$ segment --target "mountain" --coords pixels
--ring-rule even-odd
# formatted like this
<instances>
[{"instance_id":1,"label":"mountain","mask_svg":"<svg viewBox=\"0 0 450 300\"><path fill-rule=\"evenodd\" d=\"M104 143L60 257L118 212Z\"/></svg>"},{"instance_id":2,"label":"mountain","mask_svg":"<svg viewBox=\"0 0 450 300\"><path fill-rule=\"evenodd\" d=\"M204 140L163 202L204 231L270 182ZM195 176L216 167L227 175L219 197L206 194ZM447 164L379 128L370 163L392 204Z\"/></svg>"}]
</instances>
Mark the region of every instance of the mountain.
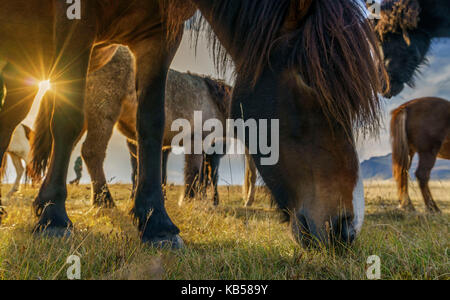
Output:
<instances>
[{"instance_id":1,"label":"mountain","mask_svg":"<svg viewBox=\"0 0 450 300\"><path fill-rule=\"evenodd\" d=\"M378 157L374 157L368 160L364 161L361 165L362 174L364 179L373 179L386 180L392 178L392 154ZM437 160L436 164L432 172L431 176L433 180L450 180L450 160ZM412 167L410 173L412 178L415 178L414 174L417 168L418 164L418 159L417 154L413 161Z\"/></svg>"}]
</instances>

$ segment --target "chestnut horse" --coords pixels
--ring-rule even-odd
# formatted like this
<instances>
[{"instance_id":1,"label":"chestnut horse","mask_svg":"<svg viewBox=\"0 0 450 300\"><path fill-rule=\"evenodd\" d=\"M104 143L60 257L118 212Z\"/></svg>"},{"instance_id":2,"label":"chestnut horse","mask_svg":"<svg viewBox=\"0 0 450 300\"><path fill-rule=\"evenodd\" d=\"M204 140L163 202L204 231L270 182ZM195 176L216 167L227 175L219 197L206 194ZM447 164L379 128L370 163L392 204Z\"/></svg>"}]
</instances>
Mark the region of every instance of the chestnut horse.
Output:
<instances>
[{"instance_id":1,"label":"chestnut horse","mask_svg":"<svg viewBox=\"0 0 450 300\"><path fill-rule=\"evenodd\" d=\"M330 240L352 242L362 227L364 212L364 196L353 132L354 128L372 131L378 129L380 104L377 94L381 89L376 39L360 0L241 0L192 0L216 35L211 38L217 63L228 64L227 54L235 62L236 79L231 108L232 119L279 120L279 135L280 155L277 163L266 166L263 151L250 154L279 207L291 219L291 231L297 242L309 242L311 237L325 243ZM83 7L81 20L68 20L65 13L66 5L57 0L5 0L0 3L0 19L16 26L0 26L0 56L13 63L31 70L43 79L51 78L56 89L46 96L54 98L52 125L53 144L48 173L35 203L36 212L40 219L35 229L49 233L60 233L71 226L65 207L67 167L71 150L83 127L83 104L89 61L93 47L106 46L116 43L128 45L137 59L137 81L139 99L137 123L139 152L138 181L133 212L143 241L158 245L171 244L174 248L183 245L178 231L165 210L161 182L161 155L164 121L164 95L166 75L181 36L181 22L193 14L189 1L170 1L166 10L166 1L128 0L109 1L97 0L86 2ZM106 61L100 48L93 56L91 66ZM257 138L277 144L270 136L272 129L270 124L265 137L263 129ZM24 55L19 49L33 49ZM45 72L39 72L39 66L46 66ZM38 66L33 68L32 62L38 62Z\"/></svg>"},{"instance_id":2,"label":"chestnut horse","mask_svg":"<svg viewBox=\"0 0 450 300\"><path fill-rule=\"evenodd\" d=\"M394 177L397 182L401 209L410 210L415 210L408 194L408 181L409 171L414 156L417 152L419 156L419 164L416 174L425 203L428 211L433 212L441 212L434 201L428 185L430 174L435 164L437 158L450 159L450 102L439 98L422 98L407 102L392 112L391 129L391 135L393 155L393 169Z\"/></svg>"},{"instance_id":3,"label":"chestnut horse","mask_svg":"<svg viewBox=\"0 0 450 300\"><path fill-rule=\"evenodd\" d=\"M384 62L389 75L390 84L388 89L386 89L385 96L389 98L400 94L406 85L414 87L415 78L422 65L426 64L427 60L426 58L433 40L441 39L450 37L450 1L446 0L384 0L381 5L381 20L375 20L376 25L375 29L380 39L382 48L384 55Z\"/></svg>"},{"instance_id":4,"label":"chestnut horse","mask_svg":"<svg viewBox=\"0 0 450 300\"><path fill-rule=\"evenodd\" d=\"M280 153L278 163L266 165L264 158L268 154L251 153L256 166L278 205L290 220L291 231L296 241L308 244L312 240L328 243L328 241L349 242L354 240L362 226L364 214L364 194L359 168L359 161L355 148L353 128L372 130L378 129L380 102L377 94L382 88L377 40L360 0L301 0L297 1L285 0L241 0L194 0L212 29L210 39L215 50L215 60L219 66L226 67L230 59L234 62L236 78L231 105L231 119L258 120L279 120L279 137ZM270 137L272 128L270 124L268 130L258 128L259 140L278 142ZM202 32L202 26L196 23L198 32ZM249 148L249 142L246 138L245 145Z\"/></svg>"}]
</instances>

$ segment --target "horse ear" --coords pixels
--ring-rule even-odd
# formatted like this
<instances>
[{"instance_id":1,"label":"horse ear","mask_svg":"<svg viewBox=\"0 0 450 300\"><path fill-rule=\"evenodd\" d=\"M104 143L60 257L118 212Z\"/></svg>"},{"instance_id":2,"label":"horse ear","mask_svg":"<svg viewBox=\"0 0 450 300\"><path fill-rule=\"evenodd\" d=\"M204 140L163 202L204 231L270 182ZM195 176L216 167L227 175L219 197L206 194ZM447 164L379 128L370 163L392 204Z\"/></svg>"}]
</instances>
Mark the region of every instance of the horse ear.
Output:
<instances>
[{"instance_id":1,"label":"horse ear","mask_svg":"<svg viewBox=\"0 0 450 300\"><path fill-rule=\"evenodd\" d=\"M285 26L284 26L286 30L294 30L298 28L298 25L301 20L307 15L312 4L313 0L290 0L290 6L287 19L286 18Z\"/></svg>"}]
</instances>

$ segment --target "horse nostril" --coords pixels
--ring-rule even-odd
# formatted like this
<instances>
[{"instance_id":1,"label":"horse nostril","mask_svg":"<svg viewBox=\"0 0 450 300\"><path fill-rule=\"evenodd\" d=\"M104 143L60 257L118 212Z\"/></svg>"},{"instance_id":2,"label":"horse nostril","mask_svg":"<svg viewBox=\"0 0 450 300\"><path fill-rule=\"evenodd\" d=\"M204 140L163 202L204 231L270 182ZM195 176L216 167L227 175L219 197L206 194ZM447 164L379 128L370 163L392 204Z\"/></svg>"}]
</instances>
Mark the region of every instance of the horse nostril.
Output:
<instances>
[{"instance_id":1,"label":"horse nostril","mask_svg":"<svg viewBox=\"0 0 450 300\"><path fill-rule=\"evenodd\" d=\"M308 247L311 243L312 236L311 229L311 225L308 221L307 217L304 215L299 213L294 217L291 220L291 224L292 236L296 242L304 246Z\"/></svg>"}]
</instances>

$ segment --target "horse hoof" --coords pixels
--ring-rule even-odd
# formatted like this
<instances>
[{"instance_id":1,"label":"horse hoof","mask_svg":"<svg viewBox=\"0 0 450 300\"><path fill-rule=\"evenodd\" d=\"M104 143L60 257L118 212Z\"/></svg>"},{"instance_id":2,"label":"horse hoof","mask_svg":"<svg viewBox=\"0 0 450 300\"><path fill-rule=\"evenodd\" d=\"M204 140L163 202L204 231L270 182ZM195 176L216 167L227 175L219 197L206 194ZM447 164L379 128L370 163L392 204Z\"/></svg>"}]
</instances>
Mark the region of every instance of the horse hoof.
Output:
<instances>
[{"instance_id":1,"label":"horse hoof","mask_svg":"<svg viewBox=\"0 0 450 300\"><path fill-rule=\"evenodd\" d=\"M178 235L174 235L172 236L159 237L148 239L143 239L143 242L154 248L163 249L167 249L178 250L184 248L184 242L180 236Z\"/></svg>"},{"instance_id":2,"label":"horse hoof","mask_svg":"<svg viewBox=\"0 0 450 300\"><path fill-rule=\"evenodd\" d=\"M442 214L441 210L439 208L435 207L430 207L432 208L427 208L427 213L431 214L438 215Z\"/></svg>"},{"instance_id":3,"label":"horse hoof","mask_svg":"<svg viewBox=\"0 0 450 300\"><path fill-rule=\"evenodd\" d=\"M69 238L72 234L72 230L69 228L58 227L54 227L40 228L38 227L34 230L34 234L37 235L47 238Z\"/></svg>"},{"instance_id":4,"label":"horse hoof","mask_svg":"<svg viewBox=\"0 0 450 300\"><path fill-rule=\"evenodd\" d=\"M2 223L2 219L6 216L7 216L6 210L2 207L0 207L0 224Z\"/></svg>"},{"instance_id":5,"label":"horse hoof","mask_svg":"<svg viewBox=\"0 0 450 300\"><path fill-rule=\"evenodd\" d=\"M407 206L401 205L399 205L398 208L398 210L406 212L414 212L416 211L414 207L415 206L409 205L405 205Z\"/></svg>"}]
</instances>

